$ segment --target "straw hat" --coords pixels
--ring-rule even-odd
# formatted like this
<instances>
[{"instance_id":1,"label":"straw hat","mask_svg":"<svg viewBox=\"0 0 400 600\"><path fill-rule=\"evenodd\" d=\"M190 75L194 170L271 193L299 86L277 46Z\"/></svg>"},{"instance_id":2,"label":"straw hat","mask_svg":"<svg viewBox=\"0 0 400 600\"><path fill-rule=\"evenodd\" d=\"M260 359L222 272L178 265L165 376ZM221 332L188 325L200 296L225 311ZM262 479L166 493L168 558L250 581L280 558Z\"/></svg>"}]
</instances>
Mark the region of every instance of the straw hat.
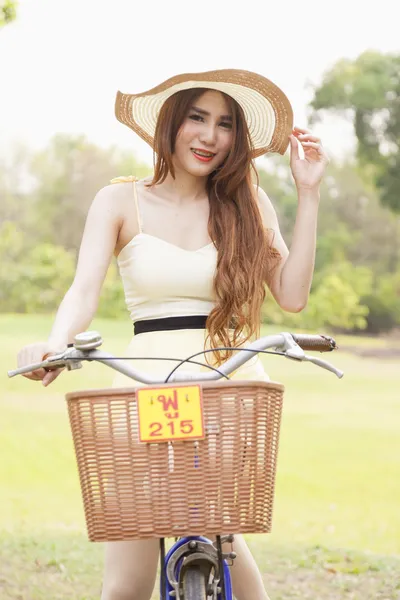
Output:
<instances>
[{"instance_id":1,"label":"straw hat","mask_svg":"<svg viewBox=\"0 0 400 600\"><path fill-rule=\"evenodd\" d=\"M249 71L232 69L227 69L196 73L183 74L172 77L148 91L137 94L125 94L118 91L116 96L115 113L118 120L129 127L154 148L154 135L159 111L165 100L177 92L182 90L202 87L220 91L234 98L243 109L246 119L254 149L253 158L269 152L277 152L284 155L289 143L289 138L293 125L293 112L287 96L273 83L265 77Z\"/></svg>"}]
</instances>

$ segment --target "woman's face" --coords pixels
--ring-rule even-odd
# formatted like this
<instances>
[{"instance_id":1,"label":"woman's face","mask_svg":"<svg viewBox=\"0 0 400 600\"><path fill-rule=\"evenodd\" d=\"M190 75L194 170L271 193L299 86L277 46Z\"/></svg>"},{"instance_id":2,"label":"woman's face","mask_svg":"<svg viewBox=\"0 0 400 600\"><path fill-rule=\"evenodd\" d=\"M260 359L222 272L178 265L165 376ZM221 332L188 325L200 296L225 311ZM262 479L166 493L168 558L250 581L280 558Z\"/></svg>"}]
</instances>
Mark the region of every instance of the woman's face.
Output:
<instances>
[{"instance_id":1,"label":"woman's face","mask_svg":"<svg viewBox=\"0 0 400 600\"><path fill-rule=\"evenodd\" d=\"M223 163L231 148L233 135L232 130L232 115L229 107L223 95L219 91L209 90L195 100L184 120L176 138L175 149L173 157L175 166L180 167L195 176L207 176Z\"/></svg>"}]
</instances>

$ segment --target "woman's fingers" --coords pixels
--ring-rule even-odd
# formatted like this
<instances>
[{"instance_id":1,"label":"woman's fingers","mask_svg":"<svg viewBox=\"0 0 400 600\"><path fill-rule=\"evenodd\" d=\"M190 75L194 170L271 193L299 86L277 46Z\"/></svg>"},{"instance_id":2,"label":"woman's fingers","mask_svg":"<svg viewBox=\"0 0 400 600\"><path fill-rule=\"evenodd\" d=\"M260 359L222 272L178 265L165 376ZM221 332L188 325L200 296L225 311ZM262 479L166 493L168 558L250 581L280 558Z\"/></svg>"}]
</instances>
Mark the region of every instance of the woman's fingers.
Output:
<instances>
[{"instance_id":1,"label":"woman's fingers","mask_svg":"<svg viewBox=\"0 0 400 600\"><path fill-rule=\"evenodd\" d=\"M313 134L310 130L303 128L295 127L293 130L292 134L301 142L306 141L311 141L317 143L321 143L321 142L320 138Z\"/></svg>"},{"instance_id":2,"label":"woman's fingers","mask_svg":"<svg viewBox=\"0 0 400 600\"><path fill-rule=\"evenodd\" d=\"M42 381L43 385L46 386L53 382L63 370L62 368L57 368L59 369L54 369L50 370L40 369L22 375L26 378L35 381Z\"/></svg>"},{"instance_id":3,"label":"woman's fingers","mask_svg":"<svg viewBox=\"0 0 400 600\"><path fill-rule=\"evenodd\" d=\"M42 381L42 382L45 387L54 381L59 375L62 371L63 370L62 368L58 368L47 372L46 373Z\"/></svg>"},{"instance_id":4,"label":"woman's fingers","mask_svg":"<svg viewBox=\"0 0 400 600\"><path fill-rule=\"evenodd\" d=\"M23 377L33 380L37 381L42 380L46 373L47 372L43 369L38 369L38 370L30 372L23 374Z\"/></svg>"},{"instance_id":5,"label":"woman's fingers","mask_svg":"<svg viewBox=\"0 0 400 600\"><path fill-rule=\"evenodd\" d=\"M321 139L316 136L311 134L302 134L298 136L297 137L297 138L301 143L309 141L312 142L317 143L321 143Z\"/></svg>"},{"instance_id":6,"label":"woman's fingers","mask_svg":"<svg viewBox=\"0 0 400 600\"><path fill-rule=\"evenodd\" d=\"M310 130L306 129L307 128L302 128L295 126L292 133L295 135L296 135L296 137L302 134L309 134L311 133Z\"/></svg>"},{"instance_id":7,"label":"woman's fingers","mask_svg":"<svg viewBox=\"0 0 400 600\"><path fill-rule=\"evenodd\" d=\"M37 364L46 359L49 355L54 353L54 349L51 348L47 342L40 342L28 345L21 349L17 357L17 363L18 367L22 367ZM53 371L45 370L43 367L24 374L23 376L28 379L35 381L46 381L46 385L55 379L61 371L61 369L57 369L57 374Z\"/></svg>"},{"instance_id":8,"label":"woman's fingers","mask_svg":"<svg viewBox=\"0 0 400 600\"><path fill-rule=\"evenodd\" d=\"M311 148L322 151L322 147L320 143L305 141L307 142L301 142L302 147Z\"/></svg>"},{"instance_id":9,"label":"woman's fingers","mask_svg":"<svg viewBox=\"0 0 400 600\"><path fill-rule=\"evenodd\" d=\"M294 135L290 135L292 136L289 136L291 147L291 157L294 159L298 159L300 158L299 153L299 146L296 138Z\"/></svg>"}]
</instances>

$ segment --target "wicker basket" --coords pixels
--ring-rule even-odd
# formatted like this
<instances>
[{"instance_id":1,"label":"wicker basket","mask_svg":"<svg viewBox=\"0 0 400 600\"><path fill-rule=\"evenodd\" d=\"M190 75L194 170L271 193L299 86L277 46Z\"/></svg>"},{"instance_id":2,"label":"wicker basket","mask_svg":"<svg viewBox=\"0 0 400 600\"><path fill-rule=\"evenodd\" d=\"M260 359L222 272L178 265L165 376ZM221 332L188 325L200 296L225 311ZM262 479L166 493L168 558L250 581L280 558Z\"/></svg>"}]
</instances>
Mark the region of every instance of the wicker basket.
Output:
<instances>
[{"instance_id":1,"label":"wicker basket","mask_svg":"<svg viewBox=\"0 0 400 600\"><path fill-rule=\"evenodd\" d=\"M78 467L89 539L93 541L110 541L191 535L204 535L234 533L269 533L271 526L277 456L284 387L280 384L248 381L201 384L206 439L153 443L139 443L136 396L134 388L93 390L70 393L66 395Z\"/></svg>"}]
</instances>

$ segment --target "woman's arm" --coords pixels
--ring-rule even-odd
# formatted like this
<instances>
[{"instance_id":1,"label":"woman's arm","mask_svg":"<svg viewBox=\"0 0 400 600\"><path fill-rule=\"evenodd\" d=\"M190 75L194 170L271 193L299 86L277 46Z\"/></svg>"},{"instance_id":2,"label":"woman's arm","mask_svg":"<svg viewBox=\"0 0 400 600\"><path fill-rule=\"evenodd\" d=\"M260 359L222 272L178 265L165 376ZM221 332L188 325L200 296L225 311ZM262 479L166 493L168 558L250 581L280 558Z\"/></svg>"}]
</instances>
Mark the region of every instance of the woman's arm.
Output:
<instances>
[{"instance_id":1,"label":"woman's arm","mask_svg":"<svg viewBox=\"0 0 400 600\"><path fill-rule=\"evenodd\" d=\"M122 215L119 186L107 186L98 192L89 210L82 239L75 276L71 286L65 295L60 305L47 343L32 344L24 347L18 354L18 366L42 361L44 355L64 349L67 343L71 342L76 334L87 329L96 311L102 285L115 248L122 221ZM29 379L42 380L44 385L51 383L59 374L60 370L45 373L42 369L26 375Z\"/></svg>"},{"instance_id":2,"label":"woman's arm","mask_svg":"<svg viewBox=\"0 0 400 600\"><path fill-rule=\"evenodd\" d=\"M295 127L290 137L290 166L297 190L298 196L298 207L291 248L289 253L280 232L277 217L274 209L267 195L259 188L259 200L265 226L274 231L274 237L273 244L281 254L281 260L270 283L271 292L280 306L285 310L291 312L299 312L307 305L313 275L315 259L317 220L319 201L319 186L329 160L321 144L320 139L313 135L309 130ZM304 158L300 157L299 146L303 148Z\"/></svg>"},{"instance_id":3,"label":"woman's arm","mask_svg":"<svg viewBox=\"0 0 400 600\"><path fill-rule=\"evenodd\" d=\"M101 288L109 266L116 244L121 223L118 207L118 202L113 201L115 187L107 186L98 192L89 210L81 243L75 276L72 284L59 307L49 339L49 343L54 346L60 346L72 341L75 335L88 327L97 309Z\"/></svg>"},{"instance_id":4,"label":"woman's arm","mask_svg":"<svg viewBox=\"0 0 400 600\"><path fill-rule=\"evenodd\" d=\"M280 253L281 259L274 272L269 286L272 294L279 305L284 310L290 312L299 312L306 306L312 281L315 258L317 219L319 199L319 191L307 191L299 192L299 201L290 253L281 234L276 213L268 196L262 189L258 187L258 194L261 212L265 226L273 232L272 244Z\"/></svg>"}]
</instances>

